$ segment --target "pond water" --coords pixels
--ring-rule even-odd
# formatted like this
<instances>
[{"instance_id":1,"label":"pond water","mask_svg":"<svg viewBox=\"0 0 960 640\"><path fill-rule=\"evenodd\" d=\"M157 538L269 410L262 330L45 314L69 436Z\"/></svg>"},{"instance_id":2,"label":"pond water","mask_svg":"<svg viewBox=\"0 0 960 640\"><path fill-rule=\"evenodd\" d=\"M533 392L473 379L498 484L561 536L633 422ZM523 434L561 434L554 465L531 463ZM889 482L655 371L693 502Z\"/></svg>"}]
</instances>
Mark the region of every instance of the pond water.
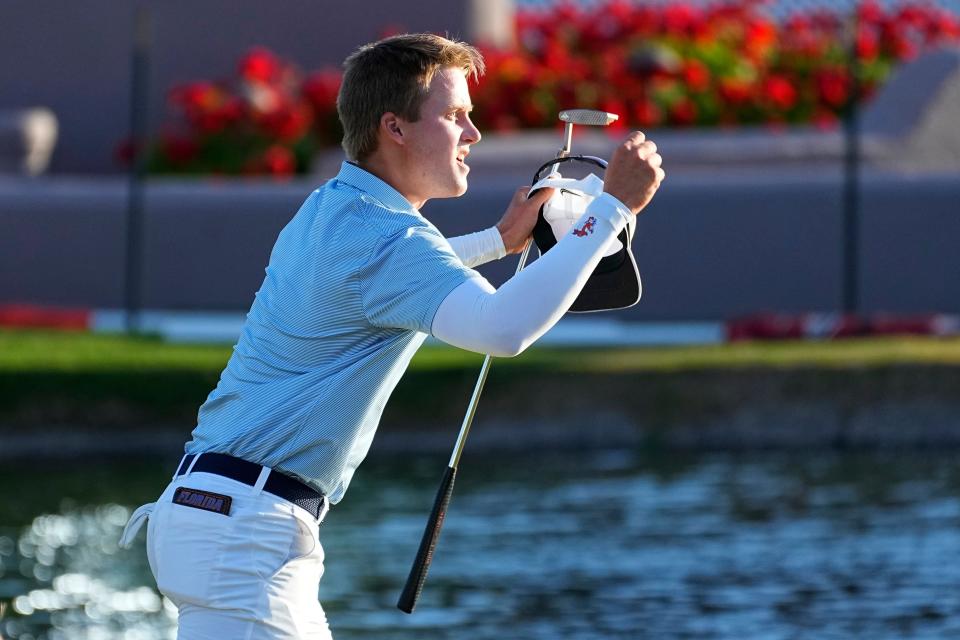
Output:
<instances>
[{"instance_id":1,"label":"pond water","mask_svg":"<svg viewBox=\"0 0 960 640\"><path fill-rule=\"evenodd\" d=\"M424 594L412 617L394 607L418 543L446 458L376 457L363 465L347 497L320 528L328 560L320 594L337 639L468 638L472 639L725 638L960 638L960 464L952 453L859 454L847 453L654 456L618 451L517 456L472 456L467 452ZM146 562L141 536L133 550L119 551L116 540L131 509L159 494L176 460L149 459L126 462L4 464L0 477L4 497L0 514L0 637L22 639L175 638L175 611L156 593Z\"/></svg>"}]
</instances>

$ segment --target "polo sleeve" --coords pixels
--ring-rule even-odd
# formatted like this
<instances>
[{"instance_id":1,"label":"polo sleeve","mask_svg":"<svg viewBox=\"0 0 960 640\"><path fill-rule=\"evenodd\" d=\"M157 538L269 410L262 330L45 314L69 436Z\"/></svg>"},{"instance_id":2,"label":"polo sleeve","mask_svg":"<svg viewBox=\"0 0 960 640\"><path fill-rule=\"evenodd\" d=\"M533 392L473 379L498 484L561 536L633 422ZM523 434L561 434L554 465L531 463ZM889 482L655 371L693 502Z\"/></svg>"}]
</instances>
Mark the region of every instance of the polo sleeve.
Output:
<instances>
[{"instance_id":1,"label":"polo sleeve","mask_svg":"<svg viewBox=\"0 0 960 640\"><path fill-rule=\"evenodd\" d=\"M465 266L452 249L448 241L434 228L413 226L390 236L382 237L359 273L362 304L367 319L374 326L406 329L429 333L437 310L441 303L452 290L470 278L481 277L479 273Z\"/></svg>"}]
</instances>

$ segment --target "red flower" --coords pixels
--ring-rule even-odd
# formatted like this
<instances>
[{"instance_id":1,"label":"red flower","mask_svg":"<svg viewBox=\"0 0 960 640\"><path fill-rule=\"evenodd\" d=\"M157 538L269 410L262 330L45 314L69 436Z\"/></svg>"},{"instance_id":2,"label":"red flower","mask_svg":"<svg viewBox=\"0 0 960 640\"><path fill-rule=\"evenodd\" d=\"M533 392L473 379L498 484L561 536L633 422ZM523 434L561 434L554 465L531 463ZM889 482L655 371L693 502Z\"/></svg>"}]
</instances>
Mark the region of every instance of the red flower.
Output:
<instances>
[{"instance_id":1,"label":"red flower","mask_svg":"<svg viewBox=\"0 0 960 640\"><path fill-rule=\"evenodd\" d=\"M526 126L530 126L534 127L543 126L544 122L551 121L550 116L540 103L535 100L531 96L521 101L519 116L522 123Z\"/></svg>"},{"instance_id":2,"label":"red flower","mask_svg":"<svg viewBox=\"0 0 960 640\"><path fill-rule=\"evenodd\" d=\"M664 115L662 110L654 101L647 99L643 99L634 104L632 114L633 118L640 127L645 128L649 128L658 126L662 124Z\"/></svg>"},{"instance_id":3,"label":"red flower","mask_svg":"<svg viewBox=\"0 0 960 640\"><path fill-rule=\"evenodd\" d=\"M927 9L923 7L911 4L907 4L900 7L894 19L898 24L905 25L918 29L923 28L927 20Z\"/></svg>"},{"instance_id":4,"label":"red flower","mask_svg":"<svg viewBox=\"0 0 960 640\"><path fill-rule=\"evenodd\" d=\"M252 165L247 168L254 173L265 173L276 176L288 176L294 174L296 167L296 160L292 151L283 145L275 144L266 149L259 158L255 159Z\"/></svg>"},{"instance_id":5,"label":"red flower","mask_svg":"<svg viewBox=\"0 0 960 640\"><path fill-rule=\"evenodd\" d=\"M946 10L936 11L930 10L926 16L926 19L920 29L922 31L925 44L934 46L940 42L948 43L960 37L960 22L957 17Z\"/></svg>"},{"instance_id":6,"label":"red flower","mask_svg":"<svg viewBox=\"0 0 960 640\"><path fill-rule=\"evenodd\" d=\"M210 134L217 133L223 130L226 125L226 121L219 112L204 112L196 115L191 121L195 128L202 134Z\"/></svg>"},{"instance_id":7,"label":"red flower","mask_svg":"<svg viewBox=\"0 0 960 640\"><path fill-rule=\"evenodd\" d=\"M564 43L553 41L547 45L542 57L542 61L546 67L561 74L570 67L573 62L572 57L568 48Z\"/></svg>"},{"instance_id":8,"label":"red flower","mask_svg":"<svg viewBox=\"0 0 960 640\"><path fill-rule=\"evenodd\" d=\"M664 30L669 34L675 36L683 36L692 34L702 18L698 11L691 5L684 3L670 3L664 8L662 17Z\"/></svg>"},{"instance_id":9,"label":"red flower","mask_svg":"<svg viewBox=\"0 0 960 640\"><path fill-rule=\"evenodd\" d=\"M750 99L753 87L751 83L745 80L737 78L721 78L719 90L721 97L727 102L734 105L739 105L744 103Z\"/></svg>"},{"instance_id":10,"label":"red flower","mask_svg":"<svg viewBox=\"0 0 960 640\"><path fill-rule=\"evenodd\" d=\"M255 47L240 60L239 67L239 72L242 77L249 81L262 82L266 83L270 82L279 76L281 69L281 65L277 57L270 50L263 47Z\"/></svg>"},{"instance_id":11,"label":"red flower","mask_svg":"<svg viewBox=\"0 0 960 640\"><path fill-rule=\"evenodd\" d=\"M230 124L238 122L244 117L245 111L245 107L243 101L236 97L231 97L221 106L221 113L225 120Z\"/></svg>"},{"instance_id":12,"label":"red flower","mask_svg":"<svg viewBox=\"0 0 960 640\"><path fill-rule=\"evenodd\" d=\"M761 59L767 57L776 44L779 35L775 24L766 20L753 20L747 27L744 42L744 49L747 55L754 59Z\"/></svg>"},{"instance_id":13,"label":"red flower","mask_svg":"<svg viewBox=\"0 0 960 640\"><path fill-rule=\"evenodd\" d=\"M856 54L859 59L870 61L876 59L879 54L879 44L877 36L872 29L861 28L857 34L855 46Z\"/></svg>"},{"instance_id":14,"label":"red flower","mask_svg":"<svg viewBox=\"0 0 960 640\"><path fill-rule=\"evenodd\" d=\"M561 0L553 7L553 11L554 24L567 25L573 25L579 23L583 17L580 9L576 3L570 0Z\"/></svg>"},{"instance_id":15,"label":"red flower","mask_svg":"<svg viewBox=\"0 0 960 640\"><path fill-rule=\"evenodd\" d=\"M931 28L936 30L944 42L956 41L960 40L960 19L959 17L944 10L939 13L932 21L933 25Z\"/></svg>"},{"instance_id":16,"label":"red flower","mask_svg":"<svg viewBox=\"0 0 960 640\"><path fill-rule=\"evenodd\" d=\"M530 77L530 66L526 60L520 56L515 56L507 59L500 65L498 71L501 77L507 82L517 82L522 81Z\"/></svg>"},{"instance_id":17,"label":"red flower","mask_svg":"<svg viewBox=\"0 0 960 640\"><path fill-rule=\"evenodd\" d=\"M195 127L202 133L216 133L238 122L242 119L244 111L242 103L238 98L227 98L217 107L204 112L194 114L191 120Z\"/></svg>"},{"instance_id":18,"label":"red flower","mask_svg":"<svg viewBox=\"0 0 960 640\"><path fill-rule=\"evenodd\" d=\"M791 108L796 104L798 96L795 88L791 82L785 77L778 75L772 75L768 77L763 86L763 92L764 98L776 108L782 110L787 110Z\"/></svg>"},{"instance_id":19,"label":"red flower","mask_svg":"<svg viewBox=\"0 0 960 640\"><path fill-rule=\"evenodd\" d=\"M858 11L859 21L867 23L877 23L883 19L884 15L884 11L881 5L875 0L865 0L859 4Z\"/></svg>"},{"instance_id":20,"label":"red flower","mask_svg":"<svg viewBox=\"0 0 960 640\"><path fill-rule=\"evenodd\" d=\"M312 123L312 112L305 104L286 104L260 117L259 121L266 132L271 136L282 141L294 141L304 136Z\"/></svg>"},{"instance_id":21,"label":"red flower","mask_svg":"<svg viewBox=\"0 0 960 640\"><path fill-rule=\"evenodd\" d=\"M600 110L618 115L620 118L609 126L614 129L623 129L626 125L627 108L623 101L616 98L609 97L602 100L599 105Z\"/></svg>"},{"instance_id":22,"label":"red flower","mask_svg":"<svg viewBox=\"0 0 960 640\"><path fill-rule=\"evenodd\" d=\"M847 73L841 69L825 69L817 72L814 78L818 94L822 102L830 107L837 108L843 107L849 99L850 95L850 79Z\"/></svg>"},{"instance_id":23,"label":"red flower","mask_svg":"<svg viewBox=\"0 0 960 640\"><path fill-rule=\"evenodd\" d=\"M623 47L615 46L609 46L604 52L598 55L597 60L597 72L605 78L620 91L626 91L634 82L627 67L628 53Z\"/></svg>"},{"instance_id":24,"label":"red flower","mask_svg":"<svg viewBox=\"0 0 960 640\"><path fill-rule=\"evenodd\" d=\"M675 124L683 126L688 126L695 123L698 113L696 105L693 101L686 97L684 97L669 108L670 120Z\"/></svg>"},{"instance_id":25,"label":"red flower","mask_svg":"<svg viewBox=\"0 0 960 640\"><path fill-rule=\"evenodd\" d=\"M655 34L658 28L659 20L656 9L650 6L634 3L633 8L632 23L633 27L632 32L638 36L649 36Z\"/></svg>"},{"instance_id":26,"label":"red flower","mask_svg":"<svg viewBox=\"0 0 960 640\"><path fill-rule=\"evenodd\" d=\"M822 56L829 46L833 34L837 28L836 18L831 14L825 14L821 12L812 12L808 14L791 16L781 34L774 34L774 41L770 43L771 48L775 46L777 38L784 38L780 44L782 48L808 58L816 58Z\"/></svg>"},{"instance_id":27,"label":"red flower","mask_svg":"<svg viewBox=\"0 0 960 640\"><path fill-rule=\"evenodd\" d=\"M302 89L302 94L317 112L328 112L335 108L342 77L339 71L331 69L326 69L309 75L304 82Z\"/></svg>"},{"instance_id":28,"label":"red flower","mask_svg":"<svg viewBox=\"0 0 960 640\"><path fill-rule=\"evenodd\" d=\"M803 34L809 31L812 27L812 21L810 15L798 14L794 14L787 19L784 25L786 32L791 35Z\"/></svg>"},{"instance_id":29,"label":"red flower","mask_svg":"<svg viewBox=\"0 0 960 640\"><path fill-rule=\"evenodd\" d=\"M682 72L683 81L690 89L696 92L701 92L707 89L710 84L710 72L706 65L699 61L694 59L686 62L683 67Z\"/></svg>"},{"instance_id":30,"label":"red flower","mask_svg":"<svg viewBox=\"0 0 960 640\"><path fill-rule=\"evenodd\" d=\"M195 159L200 149L196 141L190 138L175 134L170 133L166 133L162 135L160 142L160 152L174 167L182 167Z\"/></svg>"},{"instance_id":31,"label":"red flower","mask_svg":"<svg viewBox=\"0 0 960 640\"><path fill-rule=\"evenodd\" d=\"M601 51L621 37L626 23L613 13L605 10L595 13L587 23L582 34L583 46L592 51Z\"/></svg>"},{"instance_id":32,"label":"red flower","mask_svg":"<svg viewBox=\"0 0 960 640\"><path fill-rule=\"evenodd\" d=\"M888 46L895 59L903 61L911 60L918 55L918 50L914 43L905 35L901 33L897 33L891 37Z\"/></svg>"},{"instance_id":33,"label":"red flower","mask_svg":"<svg viewBox=\"0 0 960 640\"><path fill-rule=\"evenodd\" d=\"M188 111L204 111L213 109L218 107L223 99L222 92L218 86L213 83L201 81L175 86L168 95L169 102L173 105Z\"/></svg>"},{"instance_id":34,"label":"red flower","mask_svg":"<svg viewBox=\"0 0 960 640\"><path fill-rule=\"evenodd\" d=\"M243 115L242 103L222 88L212 83L204 82L196 82L178 86L170 91L168 99L170 104L182 111L188 123L201 134L215 133L240 120Z\"/></svg>"},{"instance_id":35,"label":"red flower","mask_svg":"<svg viewBox=\"0 0 960 640\"><path fill-rule=\"evenodd\" d=\"M839 30L843 27L840 17L835 13L827 9L812 10L809 18L817 30L825 34L832 35L839 35Z\"/></svg>"},{"instance_id":36,"label":"red flower","mask_svg":"<svg viewBox=\"0 0 960 640\"><path fill-rule=\"evenodd\" d=\"M812 122L818 129L825 130L830 130L834 129L838 126L839 120L837 114L831 111L825 110L819 110L812 116Z\"/></svg>"}]
</instances>

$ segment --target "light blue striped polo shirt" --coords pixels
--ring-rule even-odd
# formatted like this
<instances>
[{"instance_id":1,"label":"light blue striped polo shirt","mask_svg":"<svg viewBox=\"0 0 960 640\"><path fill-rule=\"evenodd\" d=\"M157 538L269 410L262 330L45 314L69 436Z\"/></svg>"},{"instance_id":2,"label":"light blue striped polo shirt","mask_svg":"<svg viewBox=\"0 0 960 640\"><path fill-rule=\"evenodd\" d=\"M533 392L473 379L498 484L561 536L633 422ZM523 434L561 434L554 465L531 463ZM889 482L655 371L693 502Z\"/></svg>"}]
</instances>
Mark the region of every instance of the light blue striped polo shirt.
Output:
<instances>
[{"instance_id":1,"label":"light blue striped polo shirt","mask_svg":"<svg viewBox=\"0 0 960 640\"><path fill-rule=\"evenodd\" d=\"M366 456L388 398L431 327L436 310L445 297L466 279L482 276L463 265L441 233L397 191L371 173L345 162L336 178L312 193L280 234L273 249L265 276L221 379L199 410L197 426L185 448L187 453L222 452L292 474L322 492L335 504L341 499L357 466Z\"/></svg>"}]
</instances>

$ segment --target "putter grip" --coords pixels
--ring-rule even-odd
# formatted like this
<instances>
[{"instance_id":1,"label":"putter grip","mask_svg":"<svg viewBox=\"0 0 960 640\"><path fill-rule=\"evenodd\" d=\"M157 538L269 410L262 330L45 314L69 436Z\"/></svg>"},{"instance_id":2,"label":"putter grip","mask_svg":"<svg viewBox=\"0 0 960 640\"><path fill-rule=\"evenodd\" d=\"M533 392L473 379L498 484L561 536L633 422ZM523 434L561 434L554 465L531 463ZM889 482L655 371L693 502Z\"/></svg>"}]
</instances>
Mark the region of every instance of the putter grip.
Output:
<instances>
[{"instance_id":1,"label":"putter grip","mask_svg":"<svg viewBox=\"0 0 960 640\"><path fill-rule=\"evenodd\" d=\"M448 466L445 471L415 559L397 605L399 609L408 614L413 612L422 591L451 496L456 475L456 469Z\"/></svg>"}]
</instances>

